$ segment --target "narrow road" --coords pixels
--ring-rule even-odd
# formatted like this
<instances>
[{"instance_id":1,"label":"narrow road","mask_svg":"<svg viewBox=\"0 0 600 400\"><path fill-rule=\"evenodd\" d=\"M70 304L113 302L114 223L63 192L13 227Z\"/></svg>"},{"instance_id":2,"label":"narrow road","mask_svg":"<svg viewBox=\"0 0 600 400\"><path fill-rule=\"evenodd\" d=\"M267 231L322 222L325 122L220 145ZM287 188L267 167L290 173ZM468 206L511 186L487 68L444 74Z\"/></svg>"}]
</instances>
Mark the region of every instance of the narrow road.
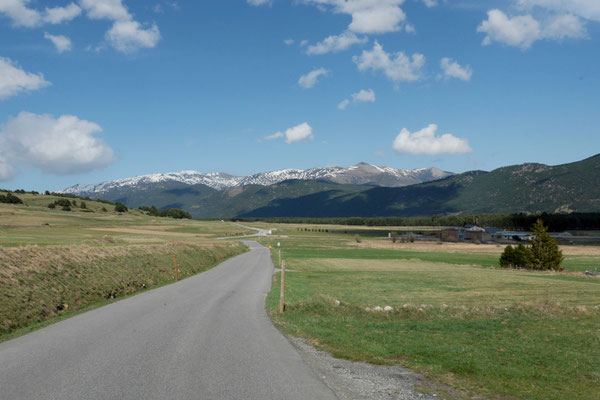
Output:
<instances>
[{"instance_id":1,"label":"narrow road","mask_svg":"<svg viewBox=\"0 0 600 400\"><path fill-rule=\"evenodd\" d=\"M272 325L264 309L264 301L271 284L273 268L268 250L254 242L248 242L252 251L229 260L209 271L168 286L161 287L80 315L19 338L0 344L0 400L69 399L86 400L100 399L336 399L335 395L305 363L287 340Z\"/></svg>"}]
</instances>

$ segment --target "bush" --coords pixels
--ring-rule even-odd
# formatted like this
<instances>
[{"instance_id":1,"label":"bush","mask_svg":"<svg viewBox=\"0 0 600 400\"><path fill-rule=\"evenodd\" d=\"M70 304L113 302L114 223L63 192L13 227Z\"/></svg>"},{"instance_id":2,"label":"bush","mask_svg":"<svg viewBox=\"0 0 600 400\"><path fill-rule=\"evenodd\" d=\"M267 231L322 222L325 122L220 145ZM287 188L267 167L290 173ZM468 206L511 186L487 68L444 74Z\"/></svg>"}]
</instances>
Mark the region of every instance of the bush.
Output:
<instances>
[{"instance_id":1,"label":"bush","mask_svg":"<svg viewBox=\"0 0 600 400\"><path fill-rule=\"evenodd\" d=\"M128 210L128 209L124 204L117 202L115 205L115 211L118 212L127 212Z\"/></svg>"},{"instance_id":2,"label":"bush","mask_svg":"<svg viewBox=\"0 0 600 400\"><path fill-rule=\"evenodd\" d=\"M50 203L49 205L48 203L48 208L53 209L57 208L56 207L56 204L54 203Z\"/></svg>"},{"instance_id":3,"label":"bush","mask_svg":"<svg viewBox=\"0 0 600 400\"><path fill-rule=\"evenodd\" d=\"M531 268L531 253L530 249L526 247L522 244L520 244L513 248L513 246L507 246L504 251L500 258L500 266L507 268Z\"/></svg>"},{"instance_id":4,"label":"bush","mask_svg":"<svg viewBox=\"0 0 600 400\"><path fill-rule=\"evenodd\" d=\"M398 233L396 232L391 232L390 235L393 243L396 243L398 239Z\"/></svg>"},{"instance_id":5,"label":"bush","mask_svg":"<svg viewBox=\"0 0 600 400\"><path fill-rule=\"evenodd\" d=\"M564 258L562 252L558 249L558 245L557 241L551 238L541 220L538 220L531 229L534 235L531 247L527 247L520 243L515 249L510 245L506 247L499 261L501 267L518 268L524 268L538 270L559 270L562 262Z\"/></svg>"},{"instance_id":6,"label":"bush","mask_svg":"<svg viewBox=\"0 0 600 400\"><path fill-rule=\"evenodd\" d=\"M80 204L80 208L83 209L87 209L87 207L86 203L82 201Z\"/></svg>"},{"instance_id":7,"label":"bush","mask_svg":"<svg viewBox=\"0 0 600 400\"><path fill-rule=\"evenodd\" d=\"M103 212L107 212L108 210L104 207L102 207L101 211Z\"/></svg>"},{"instance_id":8,"label":"bush","mask_svg":"<svg viewBox=\"0 0 600 400\"><path fill-rule=\"evenodd\" d=\"M355 241L358 243L362 243L362 240L359 234L355 234Z\"/></svg>"},{"instance_id":9,"label":"bush","mask_svg":"<svg viewBox=\"0 0 600 400\"><path fill-rule=\"evenodd\" d=\"M0 203L13 204L23 204L23 203L22 199L10 193L5 194L7 195L0 195Z\"/></svg>"},{"instance_id":10,"label":"bush","mask_svg":"<svg viewBox=\"0 0 600 400\"><path fill-rule=\"evenodd\" d=\"M62 209L62 211L71 211L71 207L67 205L68 206L63 206Z\"/></svg>"}]
</instances>

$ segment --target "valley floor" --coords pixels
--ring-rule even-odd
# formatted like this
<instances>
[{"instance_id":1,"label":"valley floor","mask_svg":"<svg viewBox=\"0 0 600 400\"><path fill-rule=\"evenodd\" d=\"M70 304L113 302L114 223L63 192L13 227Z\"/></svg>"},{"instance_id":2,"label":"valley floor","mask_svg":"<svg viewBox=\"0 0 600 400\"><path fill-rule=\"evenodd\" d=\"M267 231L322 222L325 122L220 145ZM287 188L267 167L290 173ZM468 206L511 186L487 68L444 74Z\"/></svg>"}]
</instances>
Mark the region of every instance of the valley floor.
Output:
<instances>
[{"instance_id":1,"label":"valley floor","mask_svg":"<svg viewBox=\"0 0 600 400\"><path fill-rule=\"evenodd\" d=\"M282 236L260 239L264 245L274 245L273 258L278 261L277 241L281 244L281 255L290 271L286 275L286 312L279 314L279 275L275 275L273 288L267 300L267 308L274 321L282 330L338 357L386 365L401 364L458 390L446 398L481 396L488 398L555 399L597 399L600 383L600 278L587 276L582 272L600 265L599 248L565 248L567 273L533 272L501 269L497 267L501 248L494 246L455 244L394 243L382 238L360 239L360 243L351 235L299 231L297 226L282 225L268 225ZM387 312L373 310L386 305L393 309Z\"/></svg>"}]
</instances>

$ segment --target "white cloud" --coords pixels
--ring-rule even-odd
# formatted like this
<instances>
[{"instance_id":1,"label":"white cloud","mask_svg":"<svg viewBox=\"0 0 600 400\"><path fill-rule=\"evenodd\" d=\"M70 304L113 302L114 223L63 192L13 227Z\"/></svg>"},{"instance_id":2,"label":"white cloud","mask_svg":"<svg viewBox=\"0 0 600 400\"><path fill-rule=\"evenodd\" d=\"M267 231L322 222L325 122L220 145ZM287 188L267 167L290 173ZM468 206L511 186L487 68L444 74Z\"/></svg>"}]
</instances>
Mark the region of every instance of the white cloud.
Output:
<instances>
[{"instance_id":1,"label":"white cloud","mask_svg":"<svg viewBox=\"0 0 600 400\"><path fill-rule=\"evenodd\" d=\"M106 19L114 21L112 27L106 32L105 37L107 41L117 50L124 53L130 53L142 48L154 48L160 40L161 36L158 26L154 24L144 27L142 24L135 20L121 0L79 0L81 5L86 11L89 18L94 19ZM178 7L177 3L173 3L173 7Z\"/></svg>"},{"instance_id":2,"label":"white cloud","mask_svg":"<svg viewBox=\"0 0 600 400\"><path fill-rule=\"evenodd\" d=\"M423 0L424 4L429 8L431 8L437 6L438 4L437 0Z\"/></svg>"},{"instance_id":3,"label":"white cloud","mask_svg":"<svg viewBox=\"0 0 600 400\"><path fill-rule=\"evenodd\" d=\"M442 58L440 64L445 78L455 78L460 79L466 81L470 81L473 71L469 65L463 67L455 61L449 58Z\"/></svg>"},{"instance_id":4,"label":"white cloud","mask_svg":"<svg viewBox=\"0 0 600 400\"><path fill-rule=\"evenodd\" d=\"M401 52L391 54L384 51L382 46L376 41L372 50L368 51L363 51L361 55L353 57L353 61L357 64L359 70L363 71L370 69L374 71L382 70L388 78L395 82L404 81L418 81L421 77L421 70L425 63L425 56L418 53L413 54L412 58L407 56Z\"/></svg>"},{"instance_id":5,"label":"white cloud","mask_svg":"<svg viewBox=\"0 0 600 400\"><path fill-rule=\"evenodd\" d=\"M314 55L326 54L326 53L343 51L355 44L365 43L369 40L366 37L360 38L351 32L343 32L342 34L329 36L322 41L314 45L309 46L307 49L307 54Z\"/></svg>"},{"instance_id":6,"label":"white cloud","mask_svg":"<svg viewBox=\"0 0 600 400\"><path fill-rule=\"evenodd\" d=\"M59 53L62 53L66 51L70 51L72 48L72 44L71 40L67 37L62 35L52 35L46 32L44 35L45 38L49 40L54 44L56 48Z\"/></svg>"},{"instance_id":7,"label":"white cloud","mask_svg":"<svg viewBox=\"0 0 600 400\"><path fill-rule=\"evenodd\" d=\"M270 5L272 4L272 0L247 0L247 3L254 6Z\"/></svg>"},{"instance_id":8,"label":"white cloud","mask_svg":"<svg viewBox=\"0 0 600 400\"><path fill-rule=\"evenodd\" d=\"M596 0L517 0L518 7L525 9L541 8L563 14L572 14L588 20L600 21L600 1Z\"/></svg>"},{"instance_id":9,"label":"white cloud","mask_svg":"<svg viewBox=\"0 0 600 400\"><path fill-rule=\"evenodd\" d=\"M288 129L285 131L286 143L291 144L289 143L304 141L313 140L314 138L312 131L312 127L308 123L304 122L304 123Z\"/></svg>"},{"instance_id":10,"label":"white cloud","mask_svg":"<svg viewBox=\"0 0 600 400\"><path fill-rule=\"evenodd\" d=\"M122 2L122 0L79 0L80 4L86 11L89 18L94 19L105 19L118 21L119 20L130 20L132 17L127 8Z\"/></svg>"},{"instance_id":11,"label":"white cloud","mask_svg":"<svg viewBox=\"0 0 600 400\"><path fill-rule=\"evenodd\" d=\"M293 39L289 38L291 39L286 39L283 41L285 45L289 45L288 46L293 44L294 43L294 39Z\"/></svg>"},{"instance_id":12,"label":"white cloud","mask_svg":"<svg viewBox=\"0 0 600 400\"><path fill-rule=\"evenodd\" d=\"M419 154L428 155L451 154L464 154L473 152L467 140L456 137L451 134L446 134L439 136L435 136L439 126L435 124L431 124L418 132L410 133L405 127L395 139L393 145L393 149L400 154Z\"/></svg>"},{"instance_id":13,"label":"white cloud","mask_svg":"<svg viewBox=\"0 0 600 400\"><path fill-rule=\"evenodd\" d=\"M325 9L330 8L334 13L338 13L350 15L352 19L348 29L356 33L373 34L378 34L392 32L401 30L406 20L406 16L404 12L400 7L404 2L404 0L304 0L305 3L315 5L320 8Z\"/></svg>"},{"instance_id":14,"label":"white cloud","mask_svg":"<svg viewBox=\"0 0 600 400\"><path fill-rule=\"evenodd\" d=\"M57 24L71 20L80 15L81 9L76 4L71 3L65 7L60 7L46 8L43 13L35 9L28 7L30 0L0 0L0 13L4 14L12 20L13 26L33 28L45 24L43 23Z\"/></svg>"},{"instance_id":15,"label":"white cloud","mask_svg":"<svg viewBox=\"0 0 600 400\"><path fill-rule=\"evenodd\" d=\"M9 59L0 57L0 100L5 99L24 91L36 90L50 85L51 83L45 80L42 74L35 74L24 71L15 63Z\"/></svg>"},{"instance_id":16,"label":"white cloud","mask_svg":"<svg viewBox=\"0 0 600 400\"><path fill-rule=\"evenodd\" d=\"M262 139L267 140L272 140L285 137L286 143L290 144L296 142L312 140L314 139L312 132L312 127L307 123L305 122L303 123L288 129L283 134L280 130L274 134L267 136Z\"/></svg>"},{"instance_id":17,"label":"white cloud","mask_svg":"<svg viewBox=\"0 0 600 400\"><path fill-rule=\"evenodd\" d=\"M478 32L485 33L486 35L483 41L483 45L489 45L494 41L526 49L530 47L532 43L539 39L541 35L541 28L539 22L530 15L517 16L510 18L500 10L496 9L488 11L488 19L482 22L477 29Z\"/></svg>"},{"instance_id":18,"label":"white cloud","mask_svg":"<svg viewBox=\"0 0 600 400\"><path fill-rule=\"evenodd\" d=\"M4 158L2 154L2 150L0 150L0 182L3 181L7 181L11 179L14 175L14 169L8 160Z\"/></svg>"},{"instance_id":19,"label":"white cloud","mask_svg":"<svg viewBox=\"0 0 600 400\"><path fill-rule=\"evenodd\" d=\"M264 140L272 140L280 138L284 136L285 135L281 132L275 132L277 133L264 137Z\"/></svg>"},{"instance_id":20,"label":"white cloud","mask_svg":"<svg viewBox=\"0 0 600 400\"><path fill-rule=\"evenodd\" d=\"M488 19L482 22L477 29L478 32L485 33L486 35L483 41L483 45L489 45L493 42L499 42L507 45L519 47L524 50L529 48L535 41L546 39L555 40L583 38L587 36L586 30L584 24L579 17L570 14L560 15L555 15L542 22L540 22L531 15L522 15L513 17L509 17L500 10L496 9L488 11Z\"/></svg>"},{"instance_id":21,"label":"white cloud","mask_svg":"<svg viewBox=\"0 0 600 400\"><path fill-rule=\"evenodd\" d=\"M544 37L550 39L561 40L567 38L583 38L587 36L586 28L580 18L573 15L557 15L549 20L544 28Z\"/></svg>"},{"instance_id":22,"label":"white cloud","mask_svg":"<svg viewBox=\"0 0 600 400\"><path fill-rule=\"evenodd\" d=\"M345 99L339 103L337 107L341 110L345 110L350 103L350 100L346 99Z\"/></svg>"},{"instance_id":23,"label":"white cloud","mask_svg":"<svg viewBox=\"0 0 600 400\"><path fill-rule=\"evenodd\" d=\"M0 0L0 13L4 14L12 20L13 26L22 27L35 27L42 23L42 17L38 11L28 7L29 0Z\"/></svg>"},{"instance_id":24,"label":"white cloud","mask_svg":"<svg viewBox=\"0 0 600 400\"><path fill-rule=\"evenodd\" d=\"M134 52L140 48L150 48L155 47L161 37L158 27L155 24L146 29L143 28L139 22L132 20L126 20L124 21L116 21L111 28L106 34L106 39L113 47L119 51L126 53Z\"/></svg>"},{"instance_id":25,"label":"white cloud","mask_svg":"<svg viewBox=\"0 0 600 400\"><path fill-rule=\"evenodd\" d=\"M376 98L374 91L371 89L365 90L364 89L351 95L352 101L354 103L371 102L375 102ZM337 105L339 110L345 110L351 102L350 99L345 99Z\"/></svg>"},{"instance_id":26,"label":"white cloud","mask_svg":"<svg viewBox=\"0 0 600 400\"><path fill-rule=\"evenodd\" d=\"M45 11L44 21L53 24L57 24L70 21L77 17L81 14L81 8L74 3L70 3L67 7L62 7L46 8Z\"/></svg>"},{"instance_id":27,"label":"white cloud","mask_svg":"<svg viewBox=\"0 0 600 400\"><path fill-rule=\"evenodd\" d=\"M354 102L375 102L376 98L374 91L371 89L365 90L363 89L356 93L352 94L352 98Z\"/></svg>"},{"instance_id":28,"label":"white cloud","mask_svg":"<svg viewBox=\"0 0 600 400\"><path fill-rule=\"evenodd\" d=\"M64 115L58 118L46 114L40 115L22 111L17 117L10 118L0 132L0 148L2 152L0 156L0 178L9 179L13 171L6 169L6 165L15 165L24 164L36 167L47 173L58 174L71 174L87 172L108 165L114 161L115 157L112 149L101 140L93 136L103 130L98 124L80 119L70 115Z\"/></svg>"},{"instance_id":29,"label":"white cloud","mask_svg":"<svg viewBox=\"0 0 600 400\"><path fill-rule=\"evenodd\" d=\"M320 77L328 75L329 71L324 68L320 68L312 71L304 75L299 78L298 83L301 87L306 88L311 88L315 86L318 82Z\"/></svg>"}]
</instances>

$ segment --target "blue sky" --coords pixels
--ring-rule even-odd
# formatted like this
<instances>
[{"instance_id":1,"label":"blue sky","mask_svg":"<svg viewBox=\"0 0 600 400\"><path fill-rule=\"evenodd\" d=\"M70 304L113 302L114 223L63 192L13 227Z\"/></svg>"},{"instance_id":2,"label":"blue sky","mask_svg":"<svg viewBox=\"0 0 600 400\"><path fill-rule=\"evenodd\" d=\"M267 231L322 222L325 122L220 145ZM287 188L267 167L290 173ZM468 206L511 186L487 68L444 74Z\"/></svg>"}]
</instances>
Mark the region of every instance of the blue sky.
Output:
<instances>
[{"instance_id":1,"label":"blue sky","mask_svg":"<svg viewBox=\"0 0 600 400\"><path fill-rule=\"evenodd\" d=\"M363 161L399 168L435 167L456 172L530 162L557 164L583 159L600 152L600 3L596 0L349 0L247 0L209 1L74 0L70 1L0 0L0 187L12 189L58 190L76 183L92 183L149 173L185 170L222 171L242 175L275 169L354 164Z\"/></svg>"}]
</instances>

